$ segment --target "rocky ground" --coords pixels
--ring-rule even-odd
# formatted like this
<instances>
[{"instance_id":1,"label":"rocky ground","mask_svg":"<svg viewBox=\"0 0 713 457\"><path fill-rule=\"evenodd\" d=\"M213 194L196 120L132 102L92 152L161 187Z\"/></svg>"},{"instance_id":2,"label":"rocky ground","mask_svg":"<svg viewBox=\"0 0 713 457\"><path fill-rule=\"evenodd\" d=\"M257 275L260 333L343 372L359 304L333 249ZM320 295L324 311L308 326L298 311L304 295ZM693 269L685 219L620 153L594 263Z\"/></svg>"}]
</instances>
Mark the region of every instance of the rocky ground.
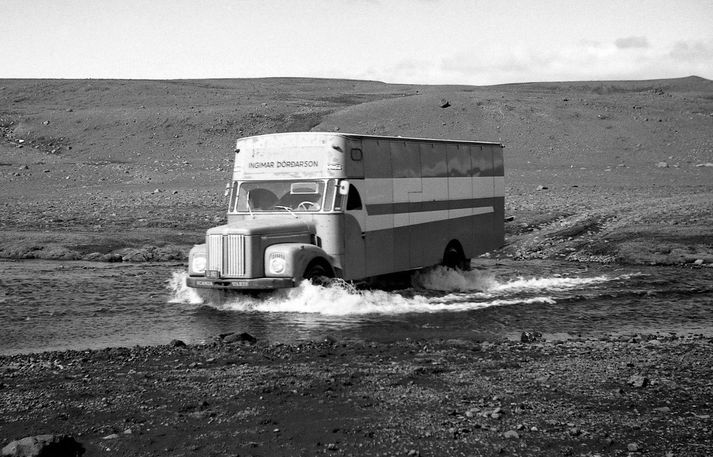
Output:
<instances>
[{"instance_id":1,"label":"rocky ground","mask_svg":"<svg viewBox=\"0 0 713 457\"><path fill-rule=\"evenodd\" d=\"M305 130L502 141L506 148L506 247L490 255L520 259L545 258L642 264L713 264L713 82L694 77L664 81L527 84L486 87L389 85L375 82L287 79L192 81L0 80L0 256L8 258L90 259L106 261L181 260L208 228L224 221L223 185L229 179L233 143L238 136L284 131ZM88 455L317 455L711 455L712 341L701 336L656 335L557 342L402 341L393 344L325 341L296 346L274 345L228 336L212 344L36 354L0 357L0 436L2 446L25 436L66 433L82 444Z\"/></svg>"},{"instance_id":2,"label":"rocky ground","mask_svg":"<svg viewBox=\"0 0 713 457\"><path fill-rule=\"evenodd\" d=\"M350 455L417 456L562 455L583 456L608 455L704 456L713 454L711 411L713 395L713 340L694 336L644 335L550 342L539 341L482 343L468 340L404 341L391 344L326 341L291 346L256 343L245 335L228 335L211 344L186 347L176 340L169 346L96 351L48 353L0 357L0 434L6 442L32 434L69 435L86 449L86 455Z\"/></svg>"}]
</instances>

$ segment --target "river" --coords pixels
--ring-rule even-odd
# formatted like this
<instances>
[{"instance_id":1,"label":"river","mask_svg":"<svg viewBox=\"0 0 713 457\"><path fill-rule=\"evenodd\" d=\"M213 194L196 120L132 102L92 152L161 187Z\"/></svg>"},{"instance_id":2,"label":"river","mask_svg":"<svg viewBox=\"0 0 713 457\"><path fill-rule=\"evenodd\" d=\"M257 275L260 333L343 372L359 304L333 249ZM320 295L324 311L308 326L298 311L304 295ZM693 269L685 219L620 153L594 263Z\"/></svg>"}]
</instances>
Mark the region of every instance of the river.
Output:
<instances>
[{"instance_id":1,"label":"river","mask_svg":"<svg viewBox=\"0 0 713 457\"><path fill-rule=\"evenodd\" d=\"M264 341L290 343L329 337L338 340L390 341L407 338L462 338L482 340L518 339L523 331L540 331L548 340L607 334L662 333L713 335L713 268L644 266L588 265L549 261L475 261L472 272L456 272L438 268L415 276L410 287L391 291L375 289L357 291L347 285L315 286L306 283L297 288L256 296L232 295L222 300L202 297L184 286L185 268L182 264L125 264L26 260L22 261L0 261L0 355L69 349L94 349L118 346L166 344L175 338L190 343L208 342L219 333L247 332Z\"/></svg>"}]
</instances>

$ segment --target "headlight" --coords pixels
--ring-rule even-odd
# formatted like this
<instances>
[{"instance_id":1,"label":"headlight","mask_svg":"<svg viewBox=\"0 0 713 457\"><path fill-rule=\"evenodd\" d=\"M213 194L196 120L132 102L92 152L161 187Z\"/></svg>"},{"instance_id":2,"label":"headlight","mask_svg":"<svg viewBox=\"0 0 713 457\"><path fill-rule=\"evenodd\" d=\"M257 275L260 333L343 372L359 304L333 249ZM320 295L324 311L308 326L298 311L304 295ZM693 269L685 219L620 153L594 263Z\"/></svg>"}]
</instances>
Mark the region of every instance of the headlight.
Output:
<instances>
[{"instance_id":1,"label":"headlight","mask_svg":"<svg viewBox=\"0 0 713 457\"><path fill-rule=\"evenodd\" d=\"M202 256L196 256L192 258L191 269L194 272L199 273L203 273L205 272L206 264L206 257Z\"/></svg>"},{"instance_id":2,"label":"headlight","mask_svg":"<svg viewBox=\"0 0 713 457\"><path fill-rule=\"evenodd\" d=\"M271 274L281 274L285 272L286 268L286 262L284 254L281 252L274 252L270 254L269 262L269 270Z\"/></svg>"}]
</instances>

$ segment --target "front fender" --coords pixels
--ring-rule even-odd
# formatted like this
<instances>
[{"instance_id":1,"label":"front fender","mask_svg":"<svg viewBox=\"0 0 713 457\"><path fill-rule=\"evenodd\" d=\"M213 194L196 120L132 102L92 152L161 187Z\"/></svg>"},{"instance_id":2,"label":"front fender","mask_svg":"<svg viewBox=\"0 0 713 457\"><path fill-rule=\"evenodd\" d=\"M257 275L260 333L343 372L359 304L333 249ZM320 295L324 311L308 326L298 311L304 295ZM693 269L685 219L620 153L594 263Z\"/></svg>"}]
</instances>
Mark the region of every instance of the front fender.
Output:
<instances>
[{"instance_id":1,"label":"front fender","mask_svg":"<svg viewBox=\"0 0 713 457\"><path fill-rule=\"evenodd\" d=\"M310 262L318 258L324 259L329 265L333 267L333 259L321 248L315 245L303 243L283 243L269 246L265 251L264 257L266 277L288 277L300 280ZM280 258L284 260L284 271L274 271L271 267L280 265Z\"/></svg>"}]
</instances>

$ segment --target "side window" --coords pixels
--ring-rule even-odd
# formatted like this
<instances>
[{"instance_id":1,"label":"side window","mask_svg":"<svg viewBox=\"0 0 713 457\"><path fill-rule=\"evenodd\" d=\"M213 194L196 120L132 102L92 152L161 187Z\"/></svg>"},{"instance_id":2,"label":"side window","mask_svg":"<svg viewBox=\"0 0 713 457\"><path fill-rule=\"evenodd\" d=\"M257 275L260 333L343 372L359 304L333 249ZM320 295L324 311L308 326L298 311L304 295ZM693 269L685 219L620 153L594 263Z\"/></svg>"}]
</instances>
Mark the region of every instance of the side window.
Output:
<instances>
[{"instance_id":1,"label":"side window","mask_svg":"<svg viewBox=\"0 0 713 457\"><path fill-rule=\"evenodd\" d=\"M439 145L439 147L435 147L433 143L425 143L420 146L421 155L422 177L447 177L447 167L446 152L445 148Z\"/></svg>"},{"instance_id":2,"label":"side window","mask_svg":"<svg viewBox=\"0 0 713 457\"><path fill-rule=\"evenodd\" d=\"M391 143L391 159L394 178L421 178L421 164L419 144L411 142L407 143L395 141Z\"/></svg>"},{"instance_id":3,"label":"side window","mask_svg":"<svg viewBox=\"0 0 713 457\"><path fill-rule=\"evenodd\" d=\"M352 210L362 210L362 202L359 194L356 188L352 185L350 185L347 201L347 205L346 209L347 211Z\"/></svg>"},{"instance_id":4,"label":"side window","mask_svg":"<svg viewBox=\"0 0 713 457\"><path fill-rule=\"evenodd\" d=\"M447 145L448 165L448 177L467 177L472 174L478 176L472 169L470 150L469 146Z\"/></svg>"}]
</instances>

